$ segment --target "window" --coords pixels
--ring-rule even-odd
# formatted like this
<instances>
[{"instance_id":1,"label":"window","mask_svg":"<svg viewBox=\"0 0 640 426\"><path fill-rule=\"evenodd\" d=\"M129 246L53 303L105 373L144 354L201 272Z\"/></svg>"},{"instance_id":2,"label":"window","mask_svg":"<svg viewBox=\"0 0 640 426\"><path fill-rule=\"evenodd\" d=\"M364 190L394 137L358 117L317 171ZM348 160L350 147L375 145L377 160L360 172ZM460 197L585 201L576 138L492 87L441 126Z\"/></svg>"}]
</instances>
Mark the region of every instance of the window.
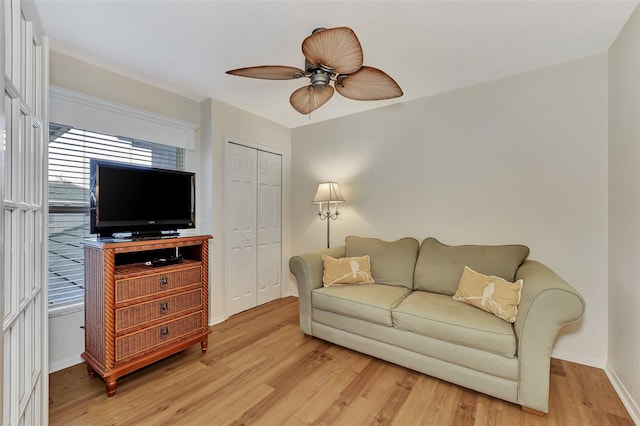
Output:
<instances>
[{"instance_id":1,"label":"window","mask_svg":"<svg viewBox=\"0 0 640 426\"><path fill-rule=\"evenodd\" d=\"M49 204L49 247L48 268L49 290L49 312L66 310L73 306L81 306L84 298L84 268L82 239L89 236L89 161L93 158L132 163L168 169L184 170L184 149L119 136L117 137L56 124L49 123L49 171L48 182Z\"/></svg>"}]
</instances>

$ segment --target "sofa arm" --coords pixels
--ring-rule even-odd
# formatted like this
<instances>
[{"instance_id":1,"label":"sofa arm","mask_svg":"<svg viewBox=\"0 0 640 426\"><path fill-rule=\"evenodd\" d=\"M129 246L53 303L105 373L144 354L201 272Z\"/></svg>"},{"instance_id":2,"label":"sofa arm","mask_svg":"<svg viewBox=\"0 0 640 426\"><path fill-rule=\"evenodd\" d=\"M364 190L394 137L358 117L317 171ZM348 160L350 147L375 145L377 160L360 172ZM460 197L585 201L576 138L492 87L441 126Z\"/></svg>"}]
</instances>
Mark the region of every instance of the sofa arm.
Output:
<instances>
[{"instance_id":1,"label":"sofa arm","mask_svg":"<svg viewBox=\"0 0 640 426\"><path fill-rule=\"evenodd\" d=\"M323 270L322 255L324 254L338 258L345 257L346 250L344 245L335 248L294 256L290 258L289 263L290 270L295 276L297 283L299 298L299 306L300 328L304 334L312 335L311 324L311 313L312 309L311 300L311 294L312 290L323 286L322 280Z\"/></svg>"},{"instance_id":2,"label":"sofa arm","mask_svg":"<svg viewBox=\"0 0 640 426\"><path fill-rule=\"evenodd\" d=\"M524 407L547 413L549 398L550 358L553 344L562 325L582 318L586 303L577 291L545 265L535 261L525 261L517 271L516 279L524 279L520 303L514 326L518 344L517 353L519 361L520 377L518 395L518 402Z\"/></svg>"}]
</instances>

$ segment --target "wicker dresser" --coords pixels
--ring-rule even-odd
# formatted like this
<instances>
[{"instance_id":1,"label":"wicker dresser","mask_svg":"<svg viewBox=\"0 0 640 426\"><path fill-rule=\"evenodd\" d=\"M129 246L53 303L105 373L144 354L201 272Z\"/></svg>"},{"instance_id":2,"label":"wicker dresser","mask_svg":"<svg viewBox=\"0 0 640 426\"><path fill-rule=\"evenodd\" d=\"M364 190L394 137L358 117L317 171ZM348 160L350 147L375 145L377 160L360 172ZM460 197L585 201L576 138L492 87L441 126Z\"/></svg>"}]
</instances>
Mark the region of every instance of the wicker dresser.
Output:
<instances>
[{"instance_id":1,"label":"wicker dresser","mask_svg":"<svg viewBox=\"0 0 640 426\"><path fill-rule=\"evenodd\" d=\"M108 396L115 395L117 378L182 350L199 342L203 353L207 350L208 328L208 242L210 235L145 240L102 239L84 241L85 263L85 350L81 356L86 361L89 376L93 378L97 374L104 379ZM181 258L181 263L153 266L148 264L151 260Z\"/></svg>"}]
</instances>

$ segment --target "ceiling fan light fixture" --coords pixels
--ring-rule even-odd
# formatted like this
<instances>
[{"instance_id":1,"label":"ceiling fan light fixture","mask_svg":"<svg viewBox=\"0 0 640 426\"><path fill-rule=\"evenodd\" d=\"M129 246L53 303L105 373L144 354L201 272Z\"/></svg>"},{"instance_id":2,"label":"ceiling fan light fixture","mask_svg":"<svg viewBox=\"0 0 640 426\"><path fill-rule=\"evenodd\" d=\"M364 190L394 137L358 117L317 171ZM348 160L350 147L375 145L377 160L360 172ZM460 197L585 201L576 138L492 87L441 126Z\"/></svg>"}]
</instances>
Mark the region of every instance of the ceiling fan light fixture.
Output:
<instances>
[{"instance_id":1,"label":"ceiling fan light fixture","mask_svg":"<svg viewBox=\"0 0 640 426\"><path fill-rule=\"evenodd\" d=\"M302 49L305 59L305 71L295 67L281 66L257 66L226 71L227 74L253 78L276 80L286 80L306 77L310 79L310 84L294 91L290 97L290 103L295 110L304 115L309 114L323 105L332 97L335 91L348 98L356 100L378 100L395 98L403 95L401 88L390 76L376 68L363 66L363 54L361 44L352 29L345 27L327 28L316 28L311 35L303 40ZM335 81L334 87L329 83Z\"/></svg>"},{"instance_id":2,"label":"ceiling fan light fixture","mask_svg":"<svg viewBox=\"0 0 640 426\"><path fill-rule=\"evenodd\" d=\"M311 85L313 88L324 87L328 86L330 81L330 74L320 71L321 72L317 72L310 75Z\"/></svg>"}]
</instances>

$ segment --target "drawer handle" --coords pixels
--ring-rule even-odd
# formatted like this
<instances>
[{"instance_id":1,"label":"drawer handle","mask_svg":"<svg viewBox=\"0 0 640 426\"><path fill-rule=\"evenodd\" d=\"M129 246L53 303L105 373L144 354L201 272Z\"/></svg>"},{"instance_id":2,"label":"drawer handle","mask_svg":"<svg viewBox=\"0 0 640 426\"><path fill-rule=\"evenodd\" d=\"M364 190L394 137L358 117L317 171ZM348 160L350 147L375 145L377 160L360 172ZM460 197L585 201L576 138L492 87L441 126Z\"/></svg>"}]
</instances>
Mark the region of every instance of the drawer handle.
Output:
<instances>
[{"instance_id":1,"label":"drawer handle","mask_svg":"<svg viewBox=\"0 0 640 426\"><path fill-rule=\"evenodd\" d=\"M160 330L160 334L161 338L166 338L169 334L169 328L167 327L162 327Z\"/></svg>"},{"instance_id":2,"label":"drawer handle","mask_svg":"<svg viewBox=\"0 0 640 426\"><path fill-rule=\"evenodd\" d=\"M161 302L160 305L160 312L161 314L165 314L169 311L168 302Z\"/></svg>"},{"instance_id":3,"label":"drawer handle","mask_svg":"<svg viewBox=\"0 0 640 426\"><path fill-rule=\"evenodd\" d=\"M163 289L164 288L168 285L168 277L164 276L160 278L160 285Z\"/></svg>"}]
</instances>

